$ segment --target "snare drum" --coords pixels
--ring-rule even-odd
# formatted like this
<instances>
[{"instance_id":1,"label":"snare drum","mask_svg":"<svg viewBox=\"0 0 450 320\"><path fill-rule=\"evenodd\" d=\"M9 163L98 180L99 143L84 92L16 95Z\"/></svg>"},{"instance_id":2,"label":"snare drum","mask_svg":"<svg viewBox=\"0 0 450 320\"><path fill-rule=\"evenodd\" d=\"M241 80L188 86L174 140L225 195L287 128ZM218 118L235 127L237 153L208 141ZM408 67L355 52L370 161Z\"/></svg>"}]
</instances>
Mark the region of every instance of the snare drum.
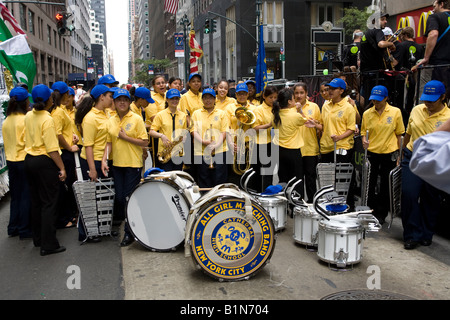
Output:
<instances>
[{"instance_id":1,"label":"snare drum","mask_svg":"<svg viewBox=\"0 0 450 320\"><path fill-rule=\"evenodd\" d=\"M285 229L287 221L288 200L284 197L280 196L274 196L266 197L262 196L257 198L260 203L268 212L273 221L275 227L275 231L279 231Z\"/></svg>"},{"instance_id":2,"label":"snare drum","mask_svg":"<svg viewBox=\"0 0 450 320\"><path fill-rule=\"evenodd\" d=\"M185 227L189 211L194 202L200 198L200 193L193 193L192 186L194 182L191 176L183 172L174 171L172 172L166 172L150 175L134 189L127 202L127 220L131 232L137 241L146 248L155 251L168 251L173 250L184 241Z\"/></svg>"},{"instance_id":3,"label":"snare drum","mask_svg":"<svg viewBox=\"0 0 450 320\"><path fill-rule=\"evenodd\" d=\"M321 260L335 265L340 268L343 268L347 265L357 264L362 258L362 254L364 235L364 227L355 220L345 219L332 219L330 220L322 220L319 222L318 243L318 247L317 254Z\"/></svg>"},{"instance_id":4,"label":"snare drum","mask_svg":"<svg viewBox=\"0 0 450 320\"><path fill-rule=\"evenodd\" d=\"M320 221L322 217L316 212L312 206L295 206L294 211L294 241L300 244L313 246L317 246L318 226Z\"/></svg>"},{"instance_id":5,"label":"snare drum","mask_svg":"<svg viewBox=\"0 0 450 320\"><path fill-rule=\"evenodd\" d=\"M186 229L186 240L185 245L187 257L191 256L195 266L207 273L208 275L221 281L234 281L248 279L265 266L273 253L275 242L274 226L271 218L264 208L260 205L246 193L236 188L222 187L218 186L204 195L191 210Z\"/></svg>"}]
</instances>

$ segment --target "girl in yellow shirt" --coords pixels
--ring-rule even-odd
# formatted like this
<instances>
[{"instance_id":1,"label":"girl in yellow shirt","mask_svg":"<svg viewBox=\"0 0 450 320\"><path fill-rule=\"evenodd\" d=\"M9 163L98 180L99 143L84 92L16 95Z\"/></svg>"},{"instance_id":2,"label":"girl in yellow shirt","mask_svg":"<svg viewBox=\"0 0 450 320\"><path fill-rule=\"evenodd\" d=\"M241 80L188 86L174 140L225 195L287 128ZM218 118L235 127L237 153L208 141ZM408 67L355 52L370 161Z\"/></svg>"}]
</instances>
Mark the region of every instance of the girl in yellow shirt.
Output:
<instances>
[{"instance_id":1,"label":"girl in yellow shirt","mask_svg":"<svg viewBox=\"0 0 450 320\"><path fill-rule=\"evenodd\" d=\"M301 127L304 142L304 146L301 148L303 169L304 174L303 178L305 183L307 200L311 204L317 190L316 183L317 176L316 172L316 168L319 161L319 152L318 133L323 129L320 123L321 115L318 105L308 100L308 91L306 83L300 82L293 86L295 100L296 100L297 111L306 118L315 120L315 126L310 128L305 126Z\"/></svg>"},{"instance_id":2,"label":"girl in yellow shirt","mask_svg":"<svg viewBox=\"0 0 450 320\"><path fill-rule=\"evenodd\" d=\"M34 246L40 246L40 253L42 256L50 254L59 253L65 251L65 247L61 246L56 237L56 230L55 226L57 214L58 197L60 190L59 181L64 181L66 178L66 173L64 165L59 153L60 148L56 134L55 125L53 120L48 111L54 103L51 97L51 90L46 86L41 84L34 87L32 91L32 97L34 101L33 110L25 116L25 149L27 153L25 160L25 168L27 175L30 188L31 198L31 210L33 237Z\"/></svg>"},{"instance_id":3,"label":"girl in yellow shirt","mask_svg":"<svg viewBox=\"0 0 450 320\"><path fill-rule=\"evenodd\" d=\"M61 183L61 189L59 203L57 224L59 228L68 227L74 227L76 224L77 207L75 197L73 192L72 185L76 180L75 167L75 162L74 153L79 151L78 145L74 141L74 132L71 118L65 110L65 106L68 105L71 98L69 88L67 84L61 81L53 83L52 89L53 91L52 96L54 104L51 110L51 116L53 117L58 138L61 150L61 157L64 163L66 169L67 177L65 183Z\"/></svg>"},{"instance_id":4,"label":"girl in yellow shirt","mask_svg":"<svg viewBox=\"0 0 450 320\"><path fill-rule=\"evenodd\" d=\"M26 113L30 110L29 93L25 88L17 87L10 91L10 98L6 112L6 118L2 126L2 130L6 159L8 170L10 197L10 218L7 228L7 232L10 237L19 235L21 239L31 238L32 236L30 221L30 193L25 171L25 159L26 153L24 149L24 139L23 132L25 124L24 122Z\"/></svg>"},{"instance_id":5,"label":"girl in yellow shirt","mask_svg":"<svg viewBox=\"0 0 450 320\"><path fill-rule=\"evenodd\" d=\"M403 149L404 155L402 163L402 184L401 213L403 228L404 249L415 249L418 245L427 246L432 245L432 238L434 234L440 209L442 203L442 199L439 190L429 184L413 173L411 171L409 165L412 155L414 142L420 137L433 132L444 124L450 117L450 110L446 103L446 89L443 83L439 81L434 80L427 83L424 87L421 99L424 103L413 108L410 115L403 145ZM448 159L442 159L442 161L448 161Z\"/></svg>"},{"instance_id":6,"label":"girl in yellow shirt","mask_svg":"<svg viewBox=\"0 0 450 320\"><path fill-rule=\"evenodd\" d=\"M114 187L115 187L116 214L120 217L125 216L126 208L126 200L131 194L134 189L140 182L143 164L143 150L148 144L148 137L144 122L141 116L130 110L131 100L128 90L123 89L119 89L115 91L113 98L117 113L115 116L109 119L107 138L107 147L104 152L101 168L104 176L107 176L110 169L107 160L111 151L113 155ZM130 232L128 224L126 222L124 237L120 246L126 246L132 243L134 240Z\"/></svg>"},{"instance_id":7,"label":"girl in yellow shirt","mask_svg":"<svg viewBox=\"0 0 450 320\"><path fill-rule=\"evenodd\" d=\"M301 148L305 145L302 134L302 125L315 126L315 121L304 118L296 109L294 94L291 89L283 89L278 93L278 97L273 106L273 126L275 130L275 134L272 142L277 146L272 151L272 157L279 157L278 168L278 176L280 182L286 183L295 177L298 179L303 177L303 169ZM304 191L303 184L299 184L296 191L303 195Z\"/></svg>"},{"instance_id":8,"label":"girl in yellow shirt","mask_svg":"<svg viewBox=\"0 0 450 320\"><path fill-rule=\"evenodd\" d=\"M400 109L392 106L387 102L388 96L388 91L386 87L382 86L375 86L372 90L369 100L373 102L374 106L363 113L361 132L363 147L368 150L368 156L371 165L370 170L368 201L367 205L374 210L374 215L382 225L388 215L389 207L389 175L391 170L395 168L398 157L398 151L401 147L400 144L401 138L405 131L402 115ZM379 175L380 179L380 186L378 194L375 191ZM369 140L366 139L366 131L369 130Z\"/></svg>"},{"instance_id":9,"label":"girl in yellow shirt","mask_svg":"<svg viewBox=\"0 0 450 320\"><path fill-rule=\"evenodd\" d=\"M216 103L215 107L218 109L223 110L230 104L235 102L236 100L235 99L228 96L228 93L229 85L227 80L221 80L217 85L217 94Z\"/></svg>"},{"instance_id":10,"label":"girl in yellow shirt","mask_svg":"<svg viewBox=\"0 0 450 320\"><path fill-rule=\"evenodd\" d=\"M167 93L166 102L167 106L165 110L159 112L154 119L149 135L153 138L160 139L158 149L161 151L170 146L172 142L177 141L181 139L176 148L181 151L185 139L187 134L187 121L186 114L183 112L178 110L178 105L181 97L180 92L176 89L170 89ZM179 154L173 154L170 160L166 163L159 163L160 168L166 171L182 170L183 166L182 159Z\"/></svg>"},{"instance_id":11,"label":"girl in yellow shirt","mask_svg":"<svg viewBox=\"0 0 450 320\"><path fill-rule=\"evenodd\" d=\"M272 185L273 181L273 173L275 162L271 160L272 139L271 134L273 115L272 111L274 102L277 100L278 94L278 89L274 86L267 86L263 92L263 100L262 104L257 106L254 110L256 116L256 120L253 128L256 132L257 136L257 141L254 152L257 154L257 162L252 167L255 172L254 178L249 187L259 192L263 192L268 186Z\"/></svg>"},{"instance_id":12,"label":"girl in yellow shirt","mask_svg":"<svg viewBox=\"0 0 450 320\"><path fill-rule=\"evenodd\" d=\"M226 183L228 172L226 162L226 155L227 147L225 139L227 130L229 126L227 117L223 111L215 108L215 103L216 95L214 90L209 88L204 90L202 96L203 108L197 110L192 114L193 127L191 130L194 142L195 165L198 173L198 183L201 188L210 188L220 184ZM213 168L209 168L212 164Z\"/></svg>"}]
</instances>

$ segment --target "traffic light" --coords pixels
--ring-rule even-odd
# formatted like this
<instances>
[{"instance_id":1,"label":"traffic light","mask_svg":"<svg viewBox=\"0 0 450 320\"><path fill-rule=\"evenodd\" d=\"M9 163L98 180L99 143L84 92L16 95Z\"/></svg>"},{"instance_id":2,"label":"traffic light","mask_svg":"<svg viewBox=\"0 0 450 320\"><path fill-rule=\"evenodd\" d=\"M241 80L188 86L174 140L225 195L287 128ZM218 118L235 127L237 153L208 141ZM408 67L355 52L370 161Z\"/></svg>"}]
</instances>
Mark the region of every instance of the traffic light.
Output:
<instances>
[{"instance_id":1,"label":"traffic light","mask_svg":"<svg viewBox=\"0 0 450 320\"><path fill-rule=\"evenodd\" d=\"M56 24L58 32L60 35L64 35L66 33L67 29L66 24L67 20L66 19L66 15L63 13L57 13L55 17L56 19Z\"/></svg>"},{"instance_id":2,"label":"traffic light","mask_svg":"<svg viewBox=\"0 0 450 320\"><path fill-rule=\"evenodd\" d=\"M204 28L204 32L205 34L209 34L211 32L210 25L210 20L208 19L205 20Z\"/></svg>"},{"instance_id":3,"label":"traffic light","mask_svg":"<svg viewBox=\"0 0 450 320\"><path fill-rule=\"evenodd\" d=\"M217 26L217 21L215 19L211 19L211 32L213 33L217 31L216 24Z\"/></svg>"}]
</instances>

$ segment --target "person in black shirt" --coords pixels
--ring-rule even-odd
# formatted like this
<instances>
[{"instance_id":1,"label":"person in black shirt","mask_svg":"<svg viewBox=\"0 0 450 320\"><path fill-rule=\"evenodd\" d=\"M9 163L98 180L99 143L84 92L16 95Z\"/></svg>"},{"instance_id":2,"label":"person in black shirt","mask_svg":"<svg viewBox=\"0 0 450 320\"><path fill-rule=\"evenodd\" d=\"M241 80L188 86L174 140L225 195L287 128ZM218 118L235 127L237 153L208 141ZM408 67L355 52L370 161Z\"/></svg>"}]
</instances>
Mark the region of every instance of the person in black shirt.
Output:
<instances>
[{"instance_id":1,"label":"person in black shirt","mask_svg":"<svg viewBox=\"0 0 450 320\"><path fill-rule=\"evenodd\" d=\"M423 60L413 69L415 69L420 66L431 65L446 65L450 64L450 25L449 21L450 17L450 0L436 0L433 4L433 14L429 16L427 23L427 27L425 35L427 36L426 48ZM437 67L433 69L431 79L442 81L447 89L446 95L449 99L450 81L450 67Z\"/></svg>"},{"instance_id":2,"label":"person in black shirt","mask_svg":"<svg viewBox=\"0 0 450 320\"><path fill-rule=\"evenodd\" d=\"M382 13L378 21L380 28L375 28L367 30L362 37L360 48L360 69L363 83L362 94L366 102L369 102L369 96L372 88L377 84L385 84L380 79L382 76L379 70L384 70L388 67L385 63L384 56L386 52L386 49L395 50L395 46L392 42L386 41L383 31L387 24L387 20L389 16L387 13Z\"/></svg>"},{"instance_id":3,"label":"person in black shirt","mask_svg":"<svg viewBox=\"0 0 450 320\"><path fill-rule=\"evenodd\" d=\"M358 60L359 53L361 40L363 35L363 32L358 29L353 32L353 36L352 37L353 41L351 44L345 45L343 55L343 63L345 67L347 66L352 68L352 71L356 71L357 68L359 67ZM354 67L354 70L353 69L352 67Z\"/></svg>"}]
</instances>

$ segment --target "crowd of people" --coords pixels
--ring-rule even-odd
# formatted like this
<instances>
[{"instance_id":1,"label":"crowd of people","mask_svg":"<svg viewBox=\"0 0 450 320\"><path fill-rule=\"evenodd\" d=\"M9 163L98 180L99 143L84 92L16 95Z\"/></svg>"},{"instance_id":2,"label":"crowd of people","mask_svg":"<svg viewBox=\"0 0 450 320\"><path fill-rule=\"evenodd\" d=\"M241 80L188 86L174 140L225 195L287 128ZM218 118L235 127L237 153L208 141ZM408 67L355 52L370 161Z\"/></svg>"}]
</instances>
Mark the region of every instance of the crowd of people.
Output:
<instances>
[{"instance_id":1,"label":"crowd of people","mask_svg":"<svg viewBox=\"0 0 450 320\"><path fill-rule=\"evenodd\" d=\"M360 108L350 96L350 88L345 78L337 77L322 85L320 92L325 101L321 107L309 100L307 84L300 82L289 88L278 89L270 85L256 98L255 81L241 81L232 89L232 81L222 80L212 88L204 88L201 74L195 73L190 75L184 90L178 77L168 80L162 75L155 75L151 89L129 85L120 87L113 75L102 76L94 87L87 92L80 86L75 90L63 82L56 82L51 87L41 84L32 88L30 96L27 89L19 86L11 90L6 119L2 128L10 179L11 207L8 235L32 239L42 256L66 251L56 237L56 229L78 226L78 241L99 242L99 237L87 237L82 223L76 223L79 216L72 186L77 179L74 159L79 155L83 179L93 181L108 177L114 178L115 194L115 221L125 221L124 237L120 245L126 246L135 241L126 223L126 200L140 181L146 158L152 157L152 165L166 171L182 170L191 174L201 189L229 182L238 184L243 169L236 170L237 158L244 153L245 163L257 172L250 185L253 190L262 194L273 182L276 173L280 183L285 183L296 177L304 180L298 187L298 193L311 203L317 190L316 166L321 162L352 163L355 136L360 134L371 164L369 204L380 223L384 222L389 210L388 173L401 162L403 170L402 199L402 219L404 231L404 247L408 249L431 244L440 202L440 191L409 171L409 163L414 151L414 141L433 132L450 119L445 82L440 77L427 82L421 93L421 103L411 108L406 122L401 109L389 102L389 85L372 85L361 115ZM364 40L373 37L380 40L382 50L393 47L393 42L386 40L382 28L367 31ZM365 44L361 42L361 69L365 68ZM171 154L169 161L162 161L158 154L171 151L178 151ZM354 209L354 194L350 191L346 202ZM423 57L431 62L427 49ZM382 15L381 20L384 27L387 15ZM403 41L410 41L407 32ZM381 185L376 189L378 175ZM172 148L181 143L182 149ZM358 30L354 37L362 36Z\"/></svg>"}]
</instances>

